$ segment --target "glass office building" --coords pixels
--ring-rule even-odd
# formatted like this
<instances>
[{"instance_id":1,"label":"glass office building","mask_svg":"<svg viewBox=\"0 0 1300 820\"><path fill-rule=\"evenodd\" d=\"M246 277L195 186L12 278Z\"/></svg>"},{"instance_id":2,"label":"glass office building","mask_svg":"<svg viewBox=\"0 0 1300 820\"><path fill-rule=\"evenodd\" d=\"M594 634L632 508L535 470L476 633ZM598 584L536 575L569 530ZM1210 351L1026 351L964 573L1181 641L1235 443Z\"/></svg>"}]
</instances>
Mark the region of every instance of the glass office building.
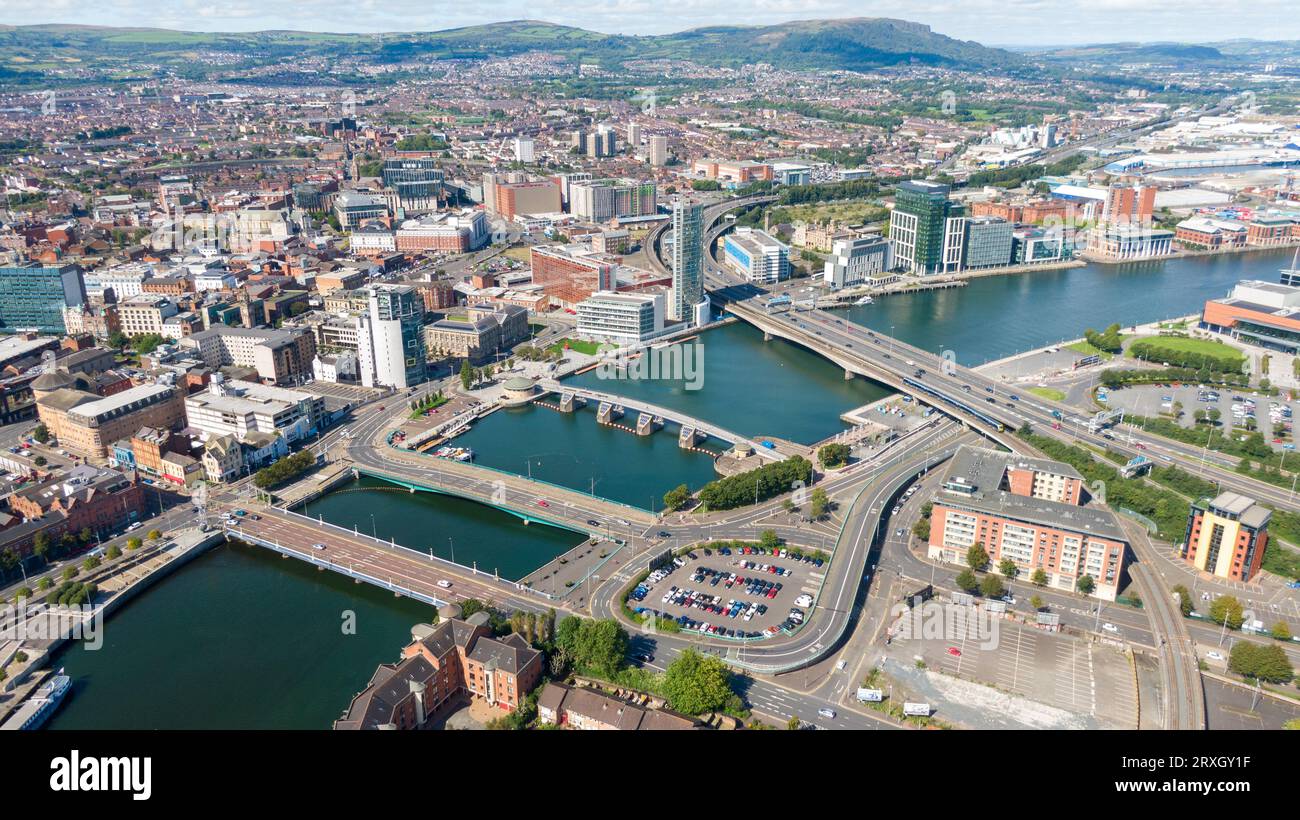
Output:
<instances>
[{"instance_id":1,"label":"glass office building","mask_svg":"<svg viewBox=\"0 0 1300 820\"><path fill-rule=\"evenodd\" d=\"M10 332L31 329L44 333L66 333L63 315L63 307L83 305L86 301L81 269L75 265L43 265L35 262L21 265L0 266L0 331Z\"/></svg>"}]
</instances>

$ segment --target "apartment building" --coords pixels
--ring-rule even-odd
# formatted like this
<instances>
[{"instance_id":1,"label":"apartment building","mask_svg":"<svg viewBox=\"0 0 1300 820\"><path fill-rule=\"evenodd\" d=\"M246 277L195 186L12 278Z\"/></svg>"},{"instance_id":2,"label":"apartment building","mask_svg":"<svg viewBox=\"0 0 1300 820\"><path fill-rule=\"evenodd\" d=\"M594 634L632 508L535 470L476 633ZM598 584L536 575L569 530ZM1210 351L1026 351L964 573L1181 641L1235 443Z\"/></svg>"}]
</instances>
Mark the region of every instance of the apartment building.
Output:
<instances>
[{"instance_id":1,"label":"apartment building","mask_svg":"<svg viewBox=\"0 0 1300 820\"><path fill-rule=\"evenodd\" d=\"M656 186L653 181L641 181L604 179L571 184L569 191L569 210L575 216L586 221L607 222L613 219L652 215L657 213Z\"/></svg>"},{"instance_id":2,"label":"apartment building","mask_svg":"<svg viewBox=\"0 0 1300 820\"><path fill-rule=\"evenodd\" d=\"M540 286L551 304L570 308L597 291L616 289L615 276L618 260L609 256L591 253L578 245L562 246L532 246L529 250L533 284Z\"/></svg>"},{"instance_id":3,"label":"apartment building","mask_svg":"<svg viewBox=\"0 0 1300 820\"><path fill-rule=\"evenodd\" d=\"M480 248L490 240L490 226L486 215L482 210L466 209L458 213L439 213L403 222L395 232L395 249L402 252L413 253L436 251L451 253L463 253Z\"/></svg>"},{"instance_id":4,"label":"apartment building","mask_svg":"<svg viewBox=\"0 0 1300 820\"><path fill-rule=\"evenodd\" d=\"M1185 538L1180 548L1183 559L1201 571L1235 581L1248 582L1256 576L1260 569L1269 538L1268 526L1273 512L1248 497L1233 492L1224 492L1212 499L1203 499L1191 505Z\"/></svg>"},{"instance_id":5,"label":"apartment building","mask_svg":"<svg viewBox=\"0 0 1300 820\"><path fill-rule=\"evenodd\" d=\"M119 303L117 307L119 322L122 333L129 337L146 334L163 335L165 321L178 313L178 308L168 297L146 293L140 293Z\"/></svg>"},{"instance_id":6,"label":"apartment building","mask_svg":"<svg viewBox=\"0 0 1300 820\"><path fill-rule=\"evenodd\" d=\"M833 289L863 286L878 287L897 281L899 277L894 273L893 246L888 240L877 234L835 239L829 258L824 264L823 277L826 284Z\"/></svg>"},{"instance_id":7,"label":"apartment building","mask_svg":"<svg viewBox=\"0 0 1300 820\"><path fill-rule=\"evenodd\" d=\"M961 564L972 545L981 544L995 568L1004 558L1012 561L1027 577L1039 569L1046 573L1048 587L1074 591L1081 577L1089 576L1094 583L1092 595L1109 601L1116 598L1126 563L1128 538L1111 511L1095 506L1084 506L1083 476L1066 464L963 445L951 459L933 503L928 554L934 560Z\"/></svg>"},{"instance_id":8,"label":"apartment building","mask_svg":"<svg viewBox=\"0 0 1300 820\"><path fill-rule=\"evenodd\" d=\"M29 329L45 333L65 333L63 317L64 308L83 305L86 301L81 270L75 265L48 265L34 262L29 264L9 265L0 264L0 327L12 329Z\"/></svg>"},{"instance_id":9,"label":"apartment building","mask_svg":"<svg viewBox=\"0 0 1300 820\"><path fill-rule=\"evenodd\" d=\"M478 612L465 619L445 619L434 625L419 624L412 629L412 643L402 650L402 659L397 663L380 665L366 687L353 698L343 716L333 724L336 730L393 729L422 729L430 720L463 703L467 697L508 712L517 708L522 698L539 682L542 672L542 655L515 632L498 639L492 636L486 612Z\"/></svg>"},{"instance_id":10,"label":"apartment building","mask_svg":"<svg viewBox=\"0 0 1300 820\"><path fill-rule=\"evenodd\" d=\"M286 329L252 328L215 326L208 330L196 333L180 340L181 347L196 350L206 366L214 369L227 366L250 367L256 369L261 379L276 384L300 384L312 378L312 363L316 350L315 339L311 333L302 328Z\"/></svg>"}]
</instances>

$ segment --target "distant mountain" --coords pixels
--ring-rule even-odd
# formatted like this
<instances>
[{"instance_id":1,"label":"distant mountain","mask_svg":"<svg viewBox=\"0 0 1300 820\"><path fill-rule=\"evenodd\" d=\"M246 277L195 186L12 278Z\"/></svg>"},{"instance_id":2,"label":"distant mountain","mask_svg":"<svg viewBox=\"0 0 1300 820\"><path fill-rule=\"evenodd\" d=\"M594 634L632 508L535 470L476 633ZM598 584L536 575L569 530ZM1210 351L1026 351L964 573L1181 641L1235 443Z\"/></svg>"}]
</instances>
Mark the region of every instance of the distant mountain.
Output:
<instances>
[{"instance_id":1,"label":"distant mountain","mask_svg":"<svg viewBox=\"0 0 1300 820\"><path fill-rule=\"evenodd\" d=\"M141 58L192 71L200 70L194 57L207 50L231 51L246 55L244 65L259 65L302 53L322 56L351 55L387 63L414 58L482 58L543 51L610 66L636 59L678 58L721 67L763 62L786 68L863 70L888 66L916 64L976 69L1017 67L1027 64L1022 56L937 34L926 25L885 18L798 21L768 26L716 26L654 36L611 35L538 21L513 21L432 32L365 34L340 34L282 31L219 33L65 25L0 26L0 65L18 69L52 61L113 64Z\"/></svg>"},{"instance_id":2,"label":"distant mountain","mask_svg":"<svg viewBox=\"0 0 1300 820\"><path fill-rule=\"evenodd\" d=\"M1112 43L1064 47L1039 53L1039 56L1054 60L1112 63L1125 63L1148 62L1167 64L1222 62L1233 59L1212 45L1172 43Z\"/></svg>"}]
</instances>

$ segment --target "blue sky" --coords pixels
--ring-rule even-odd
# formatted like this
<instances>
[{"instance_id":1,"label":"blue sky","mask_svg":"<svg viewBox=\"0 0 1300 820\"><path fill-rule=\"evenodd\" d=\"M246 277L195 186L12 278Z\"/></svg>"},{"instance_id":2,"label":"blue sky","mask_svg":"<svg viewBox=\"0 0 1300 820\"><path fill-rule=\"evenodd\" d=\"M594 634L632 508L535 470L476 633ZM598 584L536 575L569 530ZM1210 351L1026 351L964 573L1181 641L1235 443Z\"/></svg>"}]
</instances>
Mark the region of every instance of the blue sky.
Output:
<instances>
[{"instance_id":1,"label":"blue sky","mask_svg":"<svg viewBox=\"0 0 1300 820\"><path fill-rule=\"evenodd\" d=\"M899 18L928 24L941 34L991 45L1064 44L1127 41L1204 41L1239 38L1300 39L1300 20L1292 0L965 0L694 0L455 0L233 0L217 3L183 0L0 0L0 24L63 23L151 27L209 31L248 31L270 29L365 32L435 30L500 20L538 19L612 33L649 34L715 24L768 24L797 19L866 16Z\"/></svg>"}]
</instances>

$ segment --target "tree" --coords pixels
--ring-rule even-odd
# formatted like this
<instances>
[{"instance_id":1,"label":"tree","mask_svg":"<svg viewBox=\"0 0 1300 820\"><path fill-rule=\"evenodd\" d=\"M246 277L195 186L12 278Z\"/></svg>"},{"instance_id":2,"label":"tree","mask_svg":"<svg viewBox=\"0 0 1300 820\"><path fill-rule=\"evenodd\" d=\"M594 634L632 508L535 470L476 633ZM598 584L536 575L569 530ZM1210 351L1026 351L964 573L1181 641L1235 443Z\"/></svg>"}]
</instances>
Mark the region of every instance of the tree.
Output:
<instances>
[{"instance_id":1,"label":"tree","mask_svg":"<svg viewBox=\"0 0 1300 820\"><path fill-rule=\"evenodd\" d=\"M992 574L988 574L983 579L980 585L980 590L981 594L988 598L997 598L1003 595L1005 588L1003 582L999 576Z\"/></svg>"},{"instance_id":2,"label":"tree","mask_svg":"<svg viewBox=\"0 0 1300 820\"><path fill-rule=\"evenodd\" d=\"M91 555L85 559L82 565L85 570L88 571L94 570L100 566L101 560L98 556Z\"/></svg>"},{"instance_id":3,"label":"tree","mask_svg":"<svg viewBox=\"0 0 1300 820\"><path fill-rule=\"evenodd\" d=\"M974 573L969 569L965 569L955 578L955 582L959 588L967 592L974 592L979 586L979 582Z\"/></svg>"},{"instance_id":4,"label":"tree","mask_svg":"<svg viewBox=\"0 0 1300 820\"><path fill-rule=\"evenodd\" d=\"M977 542L969 548L966 555L966 560L970 569L978 571L982 569L989 564L990 559L981 542Z\"/></svg>"},{"instance_id":5,"label":"tree","mask_svg":"<svg viewBox=\"0 0 1300 820\"><path fill-rule=\"evenodd\" d=\"M1244 621L1244 610L1242 604L1235 596L1227 595L1221 595L1212 602L1209 612L1210 619L1219 624L1225 624L1232 629L1239 629Z\"/></svg>"},{"instance_id":6,"label":"tree","mask_svg":"<svg viewBox=\"0 0 1300 820\"><path fill-rule=\"evenodd\" d=\"M1078 579L1076 583L1076 590L1082 594L1086 595L1090 594L1095 588L1095 583L1093 578L1089 575L1085 574Z\"/></svg>"},{"instance_id":7,"label":"tree","mask_svg":"<svg viewBox=\"0 0 1300 820\"><path fill-rule=\"evenodd\" d=\"M847 463L851 454L851 446L839 443L831 443L825 445L819 449L818 454L819 459L824 467L833 468L841 466Z\"/></svg>"},{"instance_id":8,"label":"tree","mask_svg":"<svg viewBox=\"0 0 1300 820\"><path fill-rule=\"evenodd\" d=\"M1273 638L1282 641L1290 641L1292 638L1292 634L1288 624L1284 621L1280 620L1273 625L1270 633Z\"/></svg>"},{"instance_id":9,"label":"tree","mask_svg":"<svg viewBox=\"0 0 1300 820\"><path fill-rule=\"evenodd\" d=\"M814 520L819 520L823 518L830 506L830 502L827 493L820 487L813 490L810 497L810 504L809 515Z\"/></svg>"},{"instance_id":10,"label":"tree","mask_svg":"<svg viewBox=\"0 0 1300 820\"><path fill-rule=\"evenodd\" d=\"M1193 609L1192 597L1190 593L1184 585L1175 585L1171 590L1178 596L1180 611L1183 617L1188 617Z\"/></svg>"},{"instance_id":11,"label":"tree","mask_svg":"<svg viewBox=\"0 0 1300 820\"><path fill-rule=\"evenodd\" d=\"M45 424L42 423L37 425L37 426L33 432L33 437L38 443L45 444L50 440L51 436L49 429Z\"/></svg>"},{"instance_id":12,"label":"tree","mask_svg":"<svg viewBox=\"0 0 1300 820\"><path fill-rule=\"evenodd\" d=\"M157 529L151 529L147 534L147 538L152 541L157 541L162 537L162 533Z\"/></svg>"},{"instance_id":13,"label":"tree","mask_svg":"<svg viewBox=\"0 0 1300 820\"><path fill-rule=\"evenodd\" d=\"M459 376L463 389L468 390L474 381L474 370L467 359L462 362Z\"/></svg>"},{"instance_id":14,"label":"tree","mask_svg":"<svg viewBox=\"0 0 1300 820\"><path fill-rule=\"evenodd\" d=\"M791 730L798 730L801 726L801 720L796 716L792 715L787 723L786 729Z\"/></svg>"},{"instance_id":15,"label":"tree","mask_svg":"<svg viewBox=\"0 0 1300 820\"><path fill-rule=\"evenodd\" d=\"M663 499L666 508L671 511L676 511L682 508L686 504L690 497L690 493L686 484L681 484L665 493Z\"/></svg>"},{"instance_id":16,"label":"tree","mask_svg":"<svg viewBox=\"0 0 1300 820\"><path fill-rule=\"evenodd\" d=\"M1044 587L1048 583L1049 579L1045 571L1041 568L1036 568L1032 574L1031 581L1035 586Z\"/></svg>"},{"instance_id":17,"label":"tree","mask_svg":"<svg viewBox=\"0 0 1300 820\"><path fill-rule=\"evenodd\" d=\"M139 549L143 543L141 539L137 537L132 537L127 540L127 547L128 551L133 551Z\"/></svg>"},{"instance_id":18,"label":"tree","mask_svg":"<svg viewBox=\"0 0 1300 820\"><path fill-rule=\"evenodd\" d=\"M1272 683L1287 683L1293 678L1294 673L1288 657L1279 644L1264 645L1242 640L1234 643L1229 659L1229 669L1248 678L1253 678Z\"/></svg>"},{"instance_id":19,"label":"tree","mask_svg":"<svg viewBox=\"0 0 1300 820\"><path fill-rule=\"evenodd\" d=\"M931 523L929 519L925 518L920 518L914 524L912 530L913 535L919 539L925 541L929 540L931 528Z\"/></svg>"},{"instance_id":20,"label":"tree","mask_svg":"<svg viewBox=\"0 0 1300 820\"><path fill-rule=\"evenodd\" d=\"M781 541L774 530L770 529L764 529L760 535L759 546L768 553L780 547Z\"/></svg>"},{"instance_id":21,"label":"tree","mask_svg":"<svg viewBox=\"0 0 1300 820\"><path fill-rule=\"evenodd\" d=\"M44 532L38 532L33 539L33 546L32 550L33 554L44 560L49 551L51 544L48 534Z\"/></svg>"},{"instance_id":22,"label":"tree","mask_svg":"<svg viewBox=\"0 0 1300 820\"><path fill-rule=\"evenodd\" d=\"M114 559L121 556L122 552L118 545L114 544L109 547L106 552L106 557L110 559Z\"/></svg>"},{"instance_id":23,"label":"tree","mask_svg":"<svg viewBox=\"0 0 1300 820\"><path fill-rule=\"evenodd\" d=\"M710 655L706 656L693 649L686 649L665 671L663 686L664 694L674 709L687 715L696 715L721 709L732 694L729 683L730 672L718 657Z\"/></svg>"},{"instance_id":24,"label":"tree","mask_svg":"<svg viewBox=\"0 0 1300 820\"><path fill-rule=\"evenodd\" d=\"M1002 559L999 563L999 571L1006 579L1014 579L1018 574L1019 570L1016 564L1011 559Z\"/></svg>"},{"instance_id":25,"label":"tree","mask_svg":"<svg viewBox=\"0 0 1300 820\"><path fill-rule=\"evenodd\" d=\"M44 456L38 455L33 460L34 465L38 467L43 467L48 463L46 458Z\"/></svg>"},{"instance_id":26,"label":"tree","mask_svg":"<svg viewBox=\"0 0 1300 820\"><path fill-rule=\"evenodd\" d=\"M1037 595L1033 595L1030 600L1030 604L1033 609L1040 612L1043 609L1045 604L1042 598Z\"/></svg>"}]
</instances>

